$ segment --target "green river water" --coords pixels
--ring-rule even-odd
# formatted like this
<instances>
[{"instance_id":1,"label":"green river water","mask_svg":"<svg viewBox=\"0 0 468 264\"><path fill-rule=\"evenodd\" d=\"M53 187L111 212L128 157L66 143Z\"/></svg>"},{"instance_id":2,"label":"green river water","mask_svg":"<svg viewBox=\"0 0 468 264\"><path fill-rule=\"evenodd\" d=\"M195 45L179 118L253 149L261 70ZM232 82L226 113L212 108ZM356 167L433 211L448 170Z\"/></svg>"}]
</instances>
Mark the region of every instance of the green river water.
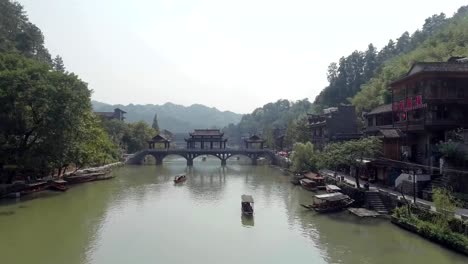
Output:
<instances>
[{"instance_id":1,"label":"green river water","mask_svg":"<svg viewBox=\"0 0 468 264\"><path fill-rule=\"evenodd\" d=\"M190 170L185 165L185 159L167 159L163 166L128 166L114 170L116 177L112 180L79 185L64 193L45 192L39 198L19 201L0 201L0 264L71 264L188 263L300 263L391 264L402 263L421 264L468 263L468 258L450 251L394 226L385 220L373 219L359 219L346 212L322 216L305 210L298 204L311 202L312 193L290 184L287 177L277 170L268 166L252 166L239 164L237 160L229 161L226 167L221 167L219 159L208 159L205 163L198 159ZM241 217L240 206L240 194L252 194L255 200L255 214L252 220ZM179 186L172 182L174 174L186 172L189 180Z\"/></svg>"}]
</instances>

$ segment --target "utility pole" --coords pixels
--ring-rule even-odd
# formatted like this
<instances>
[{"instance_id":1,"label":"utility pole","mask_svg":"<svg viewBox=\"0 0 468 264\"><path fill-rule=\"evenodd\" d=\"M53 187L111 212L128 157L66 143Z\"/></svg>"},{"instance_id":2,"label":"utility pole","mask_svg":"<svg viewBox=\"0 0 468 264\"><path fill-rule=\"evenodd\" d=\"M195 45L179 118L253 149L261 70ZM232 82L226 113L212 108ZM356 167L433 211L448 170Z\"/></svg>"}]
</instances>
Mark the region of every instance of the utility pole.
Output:
<instances>
[{"instance_id":1,"label":"utility pole","mask_svg":"<svg viewBox=\"0 0 468 264\"><path fill-rule=\"evenodd\" d=\"M414 169L412 172L413 180L413 200L415 206L416 204L416 177Z\"/></svg>"}]
</instances>

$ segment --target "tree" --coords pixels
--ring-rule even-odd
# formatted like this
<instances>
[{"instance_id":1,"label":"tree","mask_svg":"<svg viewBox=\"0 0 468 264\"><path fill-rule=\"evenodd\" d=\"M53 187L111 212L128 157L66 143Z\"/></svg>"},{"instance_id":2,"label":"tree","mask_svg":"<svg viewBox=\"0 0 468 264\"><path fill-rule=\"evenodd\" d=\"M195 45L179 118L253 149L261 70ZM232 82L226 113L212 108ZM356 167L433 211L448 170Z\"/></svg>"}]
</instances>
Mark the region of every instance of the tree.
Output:
<instances>
[{"instance_id":1,"label":"tree","mask_svg":"<svg viewBox=\"0 0 468 264\"><path fill-rule=\"evenodd\" d=\"M140 121L135 123L129 124L129 132L123 137L123 141L127 147L128 153L133 153L147 148L147 141L153 137L154 137L157 132L143 121Z\"/></svg>"},{"instance_id":2,"label":"tree","mask_svg":"<svg viewBox=\"0 0 468 264\"><path fill-rule=\"evenodd\" d=\"M294 142L296 141L296 137L297 129L296 124L292 118L288 123L287 127L285 132L284 141L283 143L285 148L289 148L293 146Z\"/></svg>"},{"instance_id":3,"label":"tree","mask_svg":"<svg viewBox=\"0 0 468 264\"><path fill-rule=\"evenodd\" d=\"M439 228L444 231L449 231L449 221L453 216L456 209L458 203L450 191L444 188L434 188L432 197L438 214L436 218L435 216L434 223Z\"/></svg>"},{"instance_id":4,"label":"tree","mask_svg":"<svg viewBox=\"0 0 468 264\"><path fill-rule=\"evenodd\" d=\"M157 116L157 112L154 116L152 126L152 128L158 132L159 132L159 128Z\"/></svg>"},{"instance_id":5,"label":"tree","mask_svg":"<svg viewBox=\"0 0 468 264\"><path fill-rule=\"evenodd\" d=\"M0 54L0 164L11 164L17 166L18 172L27 173L31 175L48 175L55 171L61 172L63 168L81 163L77 160L81 157L83 146L91 144L89 138L99 133L99 125L93 121L94 115L91 108L90 97L91 93L86 84L73 74L52 71L50 66L33 59L26 58L17 53L11 54ZM107 155L105 148L98 147L95 151ZM83 161L83 165L94 160L91 156ZM100 140L105 143L108 139L106 134Z\"/></svg>"},{"instance_id":6,"label":"tree","mask_svg":"<svg viewBox=\"0 0 468 264\"><path fill-rule=\"evenodd\" d=\"M58 54L53 60L53 66L54 70L64 73L66 69L64 65L63 60Z\"/></svg>"},{"instance_id":7,"label":"tree","mask_svg":"<svg viewBox=\"0 0 468 264\"><path fill-rule=\"evenodd\" d=\"M369 137L362 139L330 144L325 147L320 156L320 162L319 160L320 167L327 167L336 169L342 165L361 169L363 165L363 160L366 158L375 158L382 152L382 145L381 140L375 137ZM357 187L360 188L358 172L354 175Z\"/></svg>"},{"instance_id":8,"label":"tree","mask_svg":"<svg viewBox=\"0 0 468 264\"><path fill-rule=\"evenodd\" d=\"M294 144L292 157L291 158L293 171L298 172L315 170L317 167L317 161L318 155L316 151L314 150L314 146L309 142L305 143L298 143Z\"/></svg>"},{"instance_id":9,"label":"tree","mask_svg":"<svg viewBox=\"0 0 468 264\"><path fill-rule=\"evenodd\" d=\"M296 134L295 136L296 142L305 143L310 141L311 139L311 130L310 130L308 121L307 117L301 117L295 122L296 124Z\"/></svg>"},{"instance_id":10,"label":"tree","mask_svg":"<svg viewBox=\"0 0 468 264\"><path fill-rule=\"evenodd\" d=\"M44 37L40 29L30 22L21 5L17 1L0 0L0 52L17 52L29 58L33 58L49 65L52 63L50 55L48 51L44 46Z\"/></svg>"}]
</instances>

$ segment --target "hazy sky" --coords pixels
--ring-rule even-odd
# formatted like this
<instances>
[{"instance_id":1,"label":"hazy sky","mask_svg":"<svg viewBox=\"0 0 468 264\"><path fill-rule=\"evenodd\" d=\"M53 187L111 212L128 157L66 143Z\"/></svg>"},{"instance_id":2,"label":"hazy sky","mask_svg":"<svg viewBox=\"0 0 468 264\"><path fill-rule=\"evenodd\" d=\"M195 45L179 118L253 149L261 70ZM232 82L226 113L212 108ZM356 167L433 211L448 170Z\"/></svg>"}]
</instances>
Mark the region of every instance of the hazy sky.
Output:
<instances>
[{"instance_id":1,"label":"hazy sky","mask_svg":"<svg viewBox=\"0 0 468 264\"><path fill-rule=\"evenodd\" d=\"M276 1L272 0L239 0L233 1L211 0L161 0L20 0L29 15L31 21L40 27L45 36L47 46L53 55L61 54L68 70L76 73L94 90L93 99L109 103L160 104L167 102L188 105L199 103L225 110L246 113L266 103L283 98L294 100L308 98L312 101L326 84L326 72L328 64L355 50L365 50L370 41L380 49L391 38L398 38L406 29L411 33L422 26L424 19L433 14L443 12L450 16L462 5L467 4L465 0L429 0L419 1L397 0L390 1L366 0L329 0L325 1L299 0Z\"/></svg>"}]
</instances>

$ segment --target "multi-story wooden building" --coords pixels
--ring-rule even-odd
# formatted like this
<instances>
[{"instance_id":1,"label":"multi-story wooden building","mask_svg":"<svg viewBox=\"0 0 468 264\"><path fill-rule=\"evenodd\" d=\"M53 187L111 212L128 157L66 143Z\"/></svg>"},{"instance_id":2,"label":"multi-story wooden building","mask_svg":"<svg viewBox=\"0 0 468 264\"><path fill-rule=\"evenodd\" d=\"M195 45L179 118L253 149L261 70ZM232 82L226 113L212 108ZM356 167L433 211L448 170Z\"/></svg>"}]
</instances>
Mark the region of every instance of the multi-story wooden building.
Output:
<instances>
[{"instance_id":1,"label":"multi-story wooden building","mask_svg":"<svg viewBox=\"0 0 468 264\"><path fill-rule=\"evenodd\" d=\"M309 127L311 128L311 142L319 149L323 148L327 143L360 138L361 134L357 130L356 114L354 106L346 105L339 105L341 106L325 109L322 115L308 114Z\"/></svg>"},{"instance_id":2,"label":"multi-story wooden building","mask_svg":"<svg viewBox=\"0 0 468 264\"><path fill-rule=\"evenodd\" d=\"M128 113L124 111L119 108L115 108L113 112L94 112L96 115L109 120L115 119L120 121L124 121L125 119L125 118L124 114Z\"/></svg>"},{"instance_id":3,"label":"multi-story wooden building","mask_svg":"<svg viewBox=\"0 0 468 264\"><path fill-rule=\"evenodd\" d=\"M457 128L468 128L468 63L466 59L455 58L445 62L429 62L415 63L404 77L391 83L390 88L392 96L392 118L393 128L398 129L406 135L401 152L408 156L408 160L427 165L435 165L438 159L436 151L436 144L446 139L446 133Z\"/></svg>"}]
</instances>

